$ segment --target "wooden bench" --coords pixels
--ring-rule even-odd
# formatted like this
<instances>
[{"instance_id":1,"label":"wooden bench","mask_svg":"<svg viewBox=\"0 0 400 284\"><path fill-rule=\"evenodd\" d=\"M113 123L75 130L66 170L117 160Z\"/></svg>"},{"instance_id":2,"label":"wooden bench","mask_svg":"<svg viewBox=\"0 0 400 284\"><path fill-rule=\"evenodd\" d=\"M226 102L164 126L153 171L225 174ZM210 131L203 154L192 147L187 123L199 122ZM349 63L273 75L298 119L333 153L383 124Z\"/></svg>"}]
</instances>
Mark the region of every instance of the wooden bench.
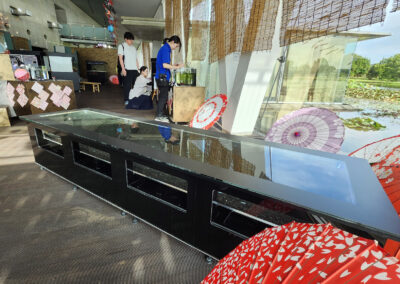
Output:
<instances>
[{"instance_id":1,"label":"wooden bench","mask_svg":"<svg viewBox=\"0 0 400 284\"><path fill-rule=\"evenodd\" d=\"M86 85L92 86L92 89L93 93L98 92L100 92L100 87L101 83L97 82L93 82L81 81L80 84L80 89L84 91L85 91Z\"/></svg>"}]
</instances>

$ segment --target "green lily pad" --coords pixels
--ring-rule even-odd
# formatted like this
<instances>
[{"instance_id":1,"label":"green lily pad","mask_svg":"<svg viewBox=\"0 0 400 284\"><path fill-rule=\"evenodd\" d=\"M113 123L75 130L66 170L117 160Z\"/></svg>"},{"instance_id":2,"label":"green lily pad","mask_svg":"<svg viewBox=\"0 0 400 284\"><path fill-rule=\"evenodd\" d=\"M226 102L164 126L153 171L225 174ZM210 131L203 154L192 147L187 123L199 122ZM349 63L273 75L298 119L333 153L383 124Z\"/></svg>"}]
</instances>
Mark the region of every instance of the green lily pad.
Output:
<instances>
[{"instance_id":1,"label":"green lily pad","mask_svg":"<svg viewBox=\"0 0 400 284\"><path fill-rule=\"evenodd\" d=\"M357 118L346 119L342 119L344 125L349 128L359 130L366 131L375 130L373 131L379 130L387 127L367 117L355 117Z\"/></svg>"}]
</instances>

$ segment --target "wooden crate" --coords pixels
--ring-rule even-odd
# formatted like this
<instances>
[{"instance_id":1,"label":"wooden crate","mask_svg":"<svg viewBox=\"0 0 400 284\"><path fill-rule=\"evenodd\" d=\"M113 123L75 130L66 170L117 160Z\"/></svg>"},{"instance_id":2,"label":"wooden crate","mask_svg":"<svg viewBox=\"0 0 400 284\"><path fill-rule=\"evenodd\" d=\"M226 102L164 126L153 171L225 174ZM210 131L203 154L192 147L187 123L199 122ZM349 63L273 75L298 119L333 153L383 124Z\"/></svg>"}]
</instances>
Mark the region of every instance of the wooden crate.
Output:
<instances>
[{"instance_id":1,"label":"wooden crate","mask_svg":"<svg viewBox=\"0 0 400 284\"><path fill-rule=\"evenodd\" d=\"M192 119L195 113L204 102L205 100L205 87L185 87L174 87L173 94L173 113L172 120L175 122L190 122Z\"/></svg>"},{"instance_id":2,"label":"wooden crate","mask_svg":"<svg viewBox=\"0 0 400 284\"><path fill-rule=\"evenodd\" d=\"M9 54L0 54L0 80L15 80L12 68L10 59Z\"/></svg>"},{"instance_id":3,"label":"wooden crate","mask_svg":"<svg viewBox=\"0 0 400 284\"><path fill-rule=\"evenodd\" d=\"M0 127L6 126L10 126L10 123L7 110L7 106L4 106L0 105Z\"/></svg>"}]
</instances>

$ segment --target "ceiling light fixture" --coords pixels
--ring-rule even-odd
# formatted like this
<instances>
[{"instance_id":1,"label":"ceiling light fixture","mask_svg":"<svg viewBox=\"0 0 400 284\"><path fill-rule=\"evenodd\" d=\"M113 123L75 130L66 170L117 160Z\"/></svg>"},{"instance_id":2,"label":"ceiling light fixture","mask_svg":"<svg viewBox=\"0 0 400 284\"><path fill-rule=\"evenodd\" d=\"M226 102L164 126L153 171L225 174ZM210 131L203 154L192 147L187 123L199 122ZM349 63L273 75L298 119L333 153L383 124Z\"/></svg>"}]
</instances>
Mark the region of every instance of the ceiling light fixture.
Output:
<instances>
[{"instance_id":1,"label":"ceiling light fixture","mask_svg":"<svg viewBox=\"0 0 400 284\"><path fill-rule=\"evenodd\" d=\"M15 16L32 16L32 15L31 11L27 10L23 10L23 9L12 6L10 6L10 13Z\"/></svg>"},{"instance_id":2,"label":"ceiling light fixture","mask_svg":"<svg viewBox=\"0 0 400 284\"><path fill-rule=\"evenodd\" d=\"M62 25L58 23L50 21L47 21L48 25L48 28L53 29L62 29Z\"/></svg>"}]
</instances>

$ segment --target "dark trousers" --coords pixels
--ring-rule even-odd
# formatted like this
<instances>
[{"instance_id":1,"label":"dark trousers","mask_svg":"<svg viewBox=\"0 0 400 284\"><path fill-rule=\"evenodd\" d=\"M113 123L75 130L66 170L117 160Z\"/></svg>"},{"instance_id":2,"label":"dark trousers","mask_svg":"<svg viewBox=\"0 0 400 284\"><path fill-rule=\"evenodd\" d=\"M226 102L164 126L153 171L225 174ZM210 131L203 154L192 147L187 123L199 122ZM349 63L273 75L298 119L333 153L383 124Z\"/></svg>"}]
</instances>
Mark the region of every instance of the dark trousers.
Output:
<instances>
[{"instance_id":1,"label":"dark trousers","mask_svg":"<svg viewBox=\"0 0 400 284\"><path fill-rule=\"evenodd\" d=\"M159 117L164 115L164 109L168 99L169 86L165 86L167 87L157 87L159 88L158 103L157 108L157 112L156 116ZM158 83L158 79L157 81L157 85L159 85Z\"/></svg>"},{"instance_id":2,"label":"dark trousers","mask_svg":"<svg viewBox=\"0 0 400 284\"><path fill-rule=\"evenodd\" d=\"M124 88L124 100L127 101L129 100L129 93L132 88L133 87L137 77L138 77L139 74L137 70L126 70L127 73L125 77L124 78L123 86Z\"/></svg>"}]
</instances>

